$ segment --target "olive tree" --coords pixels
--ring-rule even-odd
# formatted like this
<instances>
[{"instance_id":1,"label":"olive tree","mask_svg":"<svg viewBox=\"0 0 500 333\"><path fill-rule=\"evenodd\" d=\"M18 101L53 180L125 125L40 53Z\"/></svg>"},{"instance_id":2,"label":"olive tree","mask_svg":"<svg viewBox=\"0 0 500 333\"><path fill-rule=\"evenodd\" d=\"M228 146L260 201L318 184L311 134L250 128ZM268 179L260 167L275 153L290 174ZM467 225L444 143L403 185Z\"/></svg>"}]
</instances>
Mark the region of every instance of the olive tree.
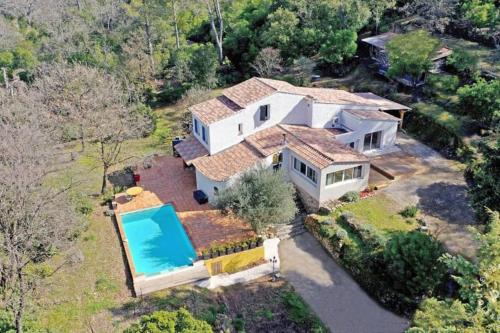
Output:
<instances>
[{"instance_id":1,"label":"olive tree","mask_svg":"<svg viewBox=\"0 0 500 333\"><path fill-rule=\"evenodd\" d=\"M286 180L282 170L275 171L269 168L257 167L246 172L230 187L220 192L216 201L216 206L221 209L234 211L236 214L249 221L256 231L260 231L268 226L289 222L295 215L297 210L294 199L295 191L293 184Z\"/></svg>"}]
</instances>

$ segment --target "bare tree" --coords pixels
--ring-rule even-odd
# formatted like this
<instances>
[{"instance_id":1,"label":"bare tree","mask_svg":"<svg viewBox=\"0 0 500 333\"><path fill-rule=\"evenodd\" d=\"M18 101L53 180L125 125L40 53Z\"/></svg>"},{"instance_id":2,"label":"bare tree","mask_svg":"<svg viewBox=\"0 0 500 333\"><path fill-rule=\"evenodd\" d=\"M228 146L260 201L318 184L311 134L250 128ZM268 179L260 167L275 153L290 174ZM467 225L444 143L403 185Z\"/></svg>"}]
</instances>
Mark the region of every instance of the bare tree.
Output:
<instances>
[{"instance_id":1,"label":"bare tree","mask_svg":"<svg viewBox=\"0 0 500 333\"><path fill-rule=\"evenodd\" d=\"M0 176L0 306L10 311L13 315L16 332L23 332L23 321L29 298L43 278L37 267L52 256L55 251L63 249L68 246L71 233L75 230L78 221L74 215L74 211L67 203L65 194L72 185L68 184L60 188L46 186L46 179L52 170L55 153L54 142L49 133L50 123L46 122L42 106L36 104L36 99L17 96L13 99L3 92L0 107Z\"/></svg>"},{"instance_id":2,"label":"bare tree","mask_svg":"<svg viewBox=\"0 0 500 333\"><path fill-rule=\"evenodd\" d=\"M177 0L171 0L172 14L173 21L174 27L175 36L176 40L176 49L179 49L180 47L180 40L178 23L177 10Z\"/></svg>"},{"instance_id":3,"label":"bare tree","mask_svg":"<svg viewBox=\"0 0 500 333\"><path fill-rule=\"evenodd\" d=\"M217 48L218 59L220 64L222 65L224 60L223 49L223 41L224 25L222 13L220 4L220 0L203 0L206 6L209 16L211 29L214 36Z\"/></svg>"},{"instance_id":4,"label":"bare tree","mask_svg":"<svg viewBox=\"0 0 500 333\"><path fill-rule=\"evenodd\" d=\"M68 122L77 125L80 132L79 134L82 147L82 151L84 151L89 127L94 126L90 121L90 114L102 109L106 105L113 102L112 97L105 93L110 93L109 86L108 77L99 70L78 64L73 66L62 64L53 64L42 68L40 78L35 81L34 86L37 87L41 94L43 102L53 114L57 115Z\"/></svg>"},{"instance_id":5,"label":"bare tree","mask_svg":"<svg viewBox=\"0 0 500 333\"><path fill-rule=\"evenodd\" d=\"M259 52L252 65L252 66L260 77L270 78L274 76L283 70L282 64L282 59L279 51L271 47L266 47Z\"/></svg>"},{"instance_id":6,"label":"bare tree","mask_svg":"<svg viewBox=\"0 0 500 333\"><path fill-rule=\"evenodd\" d=\"M139 137L150 130L151 125L149 121L139 113L135 111L130 107L118 104L111 105L101 112L93 113L93 120L95 123L93 130L93 138L98 145L99 153L98 157L102 165L103 171L102 177L101 194L104 194L107 186L107 175L110 168L135 156L123 156L122 147L126 140Z\"/></svg>"}]
</instances>

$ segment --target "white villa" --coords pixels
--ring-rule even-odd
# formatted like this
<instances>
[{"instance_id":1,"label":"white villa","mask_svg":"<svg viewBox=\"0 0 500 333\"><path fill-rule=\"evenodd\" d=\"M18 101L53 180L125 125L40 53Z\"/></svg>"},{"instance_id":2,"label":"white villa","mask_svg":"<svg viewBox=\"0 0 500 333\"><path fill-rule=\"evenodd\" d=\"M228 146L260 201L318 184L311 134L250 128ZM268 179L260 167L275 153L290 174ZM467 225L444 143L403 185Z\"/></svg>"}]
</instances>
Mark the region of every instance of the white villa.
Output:
<instances>
[{"instance_id":1,"label":"white villa","mask_svg":"<svg viewBox=\"0 0 500 333\"><path fill-rule=\"evenodd\" d=\"M194 135L175 145L175 149L187 166L193 166L196 173L197 188L203 191L211 201L217 193L228 186L243 172L258 165L284 169L290 180L294 183L308 209L316 209L326 202L336 199L350 191L363 191L368 185L370 162L368 155L391 148L395 143L398 126L407 107L370 93L350 93L342 90L298 87L282 81L259 78L253 78L224 90L223 95L191 107ZM384 111L394 111L400 118L394 116Z\"/></svg>"}]
</instances>

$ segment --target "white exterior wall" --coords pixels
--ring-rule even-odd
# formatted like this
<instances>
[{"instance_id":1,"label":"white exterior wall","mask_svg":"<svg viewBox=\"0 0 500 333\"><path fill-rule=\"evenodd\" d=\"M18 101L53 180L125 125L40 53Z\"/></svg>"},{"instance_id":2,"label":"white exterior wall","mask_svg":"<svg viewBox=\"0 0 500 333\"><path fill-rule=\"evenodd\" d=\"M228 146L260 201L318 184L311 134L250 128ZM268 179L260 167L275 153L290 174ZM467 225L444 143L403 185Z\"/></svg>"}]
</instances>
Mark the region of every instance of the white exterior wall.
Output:
<instances>
[{"instance_id":1,"label":"white exterior wall","mask_svg":"<svg viewBox=\"0 0 500 333\"><path fill-rule=\"evenodd\" d=\"M302 96L283 93L276 93L251 105L229 117L213 123L209 125L209 150L210 154L214 154L227 148L243 141L245 137L267 128L274 126L281 123L286 124L292 124L307 125L310 118L311 108L311 102ZM259 106L270 104L270 118L265 121L260 121L260 113ZM238 135L238 124L243 123L243 135Z\"/></svg>"},{"instance_id":2,"label":"white exterior wall","mask_svg":"<svg viewBox=\"0 0 500 333\"><path fill-rule=\"evenodd\" d=\"M362 120L346 112L342 112L341 117L341 122L347 127L353 130L352 132L342 134L336 137L337 140L348 145L351 142L356 142L357 144L354 149L362 153L365 134L380 131L382 131L381 144L381 149L395 144L398 126L398 122L394 121Z\"/></svg>"},{"instance_id":3,"label":"white exterior wall","mask_svg":"<svg viewBox=\"0 0 500 333\"><path fill-rule=\"evenodd\" d=\"M288 154L284 154L284 162L285 160L285 155L286 155L286 162L287 162L286 169L288 173L289 180L304 191L314 198L319 201L320 188L320 174L321 170L314 166L308 161L300 156L288 150L287 149L287 153ZM311 180L301 173L293 168L292 156L303 162L312 169L316 171L318 182L316 185Z\"/></svg>"},{"instance_id":4,"label":"white exterior wall","mask_svg":"<svg viewBox=\"0 0 500 333\"><path fill-rule=\"evenodd\" d=\"M210 136L210 131L208 127L204 124L196 117L192 114L192 124L193 128L192 132L193 134L204 147L208 150L209 150ZM206 129L206 138L208 143L205 143L202 138L202 127L203 125ZM195 118L198 122L198 133L195 132L194 124L195 122Z\"/></svg>"},{"instance_id":5,"label":"white exterior wall","mask_svg":"<svg viewBox=\"0 0 500 333\"><path fill-rule=\"evenodd\" d=\"M342 109L346 107L345 105L341 105L320 103L313 103L313 108L311 120L309 126L313 128L331 128L333 124L332 121L335 116L338 116Z\"/></svg>"},{"instance_id":6,"label":"white exterior wall","mask_svg":"<svg viewBox=\"0 0 500 333\"><path fill-rule=\"evenodd\" d=\"M339 198L346 193L352 191L358 192L367 188L370 167L370 163L351 163L347 164L336 164L329 166L321 171L320 179L321 183L318 202L323 203ZM337 171L355 167L361 165L362 165L362 178L353 179L342 182L326 185L326 178L327 174Z\"/></svg>"}]
</instances>

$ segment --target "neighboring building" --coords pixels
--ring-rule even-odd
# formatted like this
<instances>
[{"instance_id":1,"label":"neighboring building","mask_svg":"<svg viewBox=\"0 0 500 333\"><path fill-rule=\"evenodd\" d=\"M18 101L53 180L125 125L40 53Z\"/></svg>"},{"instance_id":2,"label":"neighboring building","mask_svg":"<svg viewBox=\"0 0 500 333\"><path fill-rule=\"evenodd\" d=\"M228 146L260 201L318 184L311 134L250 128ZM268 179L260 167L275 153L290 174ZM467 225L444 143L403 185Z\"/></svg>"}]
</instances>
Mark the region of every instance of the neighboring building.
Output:
<instances>
[{"instance_id":1,"label":"neighboring building","mask_svg":"<svg viewBox=\"0 0 500 333\"><path fill-rule=\"evenodd\" d=\"M253 78L225 90L221 96L191 107L194 135L177 144L175 148L188 166L195 166L197 187L208 195L212 201L217 192L227 187L243 172L258 165L285 169L288 177L296 186L308 208L318 208L321 204L340 197L348 191L361 191L367 187L370 168L370 161L363 153L387 149L394 145L400 119L382 111L398 111L401 115L410 108L370 93L350 93L342 90L296 87L286 82L260 78Z\"/></svg>"},{"instance_id":2,"label":"neighboring building","mask_svg":"<svg viewBox=\"0 0 500 333\"><path fill-rule=\"evenodd\" d=\"M363 42L369 45L369 52L370 56L378 65L378 73L382 75L386 76L389 68L389 60L385 48L386 44L393 38L399 34L396 33L388 32L378 35L362 39ZM432 59L433 66L430 70L431 73L440 73L446 62L447 57L452 54L452 50L443 46L436 53ZM410 79L405 77L399 77L395 80L407 86L412 86ZM425 81L425 73L423 73L417 85L422 85Z\"/></svg>"}]
</instances>

